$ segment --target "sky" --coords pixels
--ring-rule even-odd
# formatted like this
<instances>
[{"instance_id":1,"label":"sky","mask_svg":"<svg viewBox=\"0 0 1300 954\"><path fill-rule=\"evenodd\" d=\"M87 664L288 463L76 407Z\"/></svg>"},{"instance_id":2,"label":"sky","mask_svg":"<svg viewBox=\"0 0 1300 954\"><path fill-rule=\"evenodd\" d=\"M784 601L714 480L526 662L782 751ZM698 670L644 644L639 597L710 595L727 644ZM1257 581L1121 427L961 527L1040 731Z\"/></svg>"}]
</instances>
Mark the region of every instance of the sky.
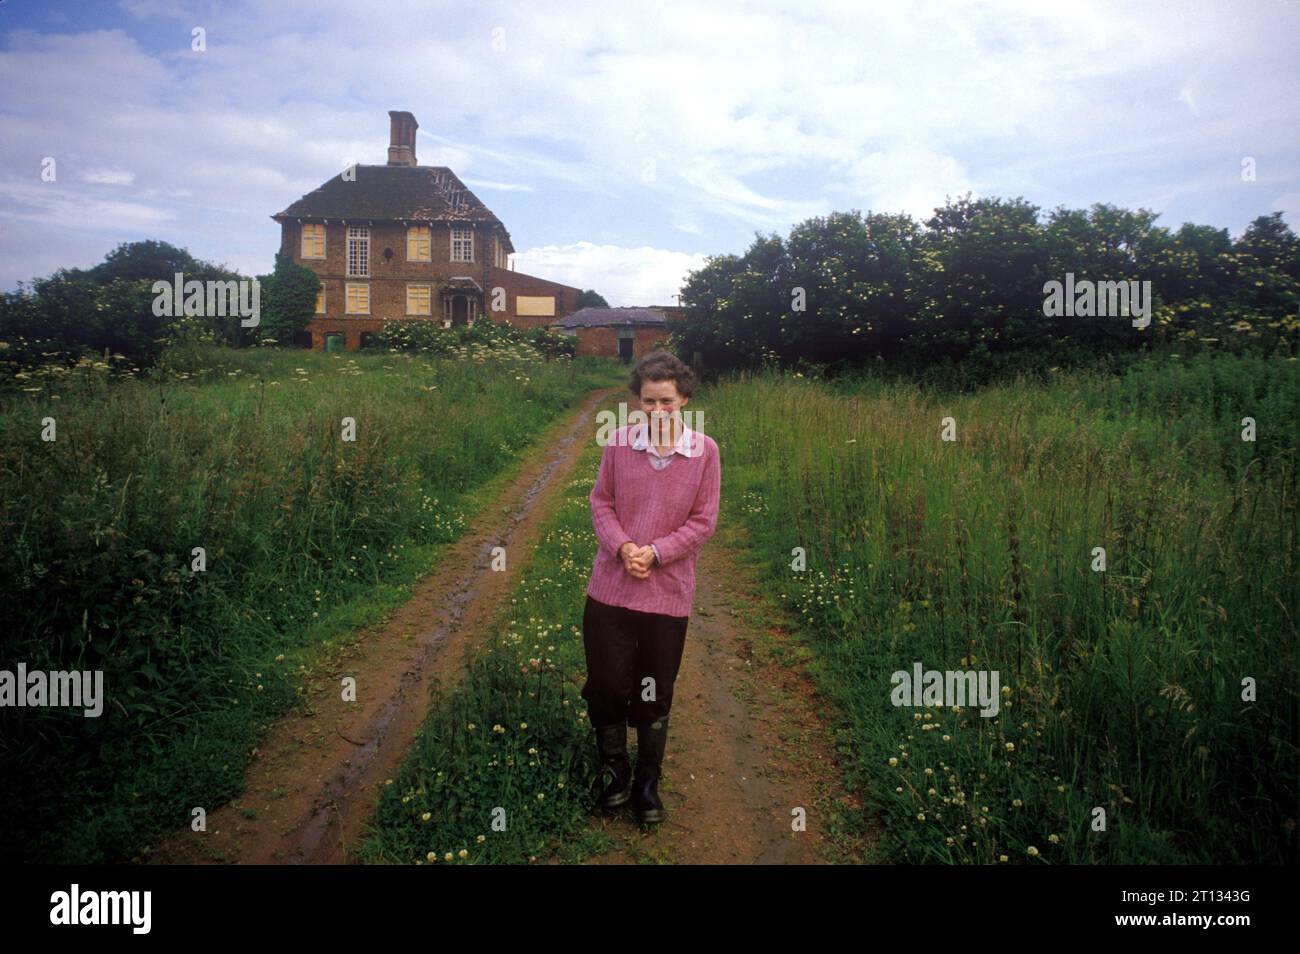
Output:
<instances>
[{"instance_id":1,"label":"sky","mask_svg":"<svg viewBox=\"0 0 1300 954\"><path fill-rule=\"evenodd\" d=\"M430 2L330 0L0 0L0 290L65 267L90 267L121 242L158 238L249 275L270 272L280 236L273 215L353 163L386 163L391 108L416 115L418 163L449 166L511 231L515 270L598 291L613 305L671 305L686 275L714 255L743 254L757 235L785 235L799 222L838 211L907 212L922 222L951 195L1022 197L1046 210L1104 203L1155 210L1170 229L1188 221L1240 232L1256 217L1277 210L1300 232L1300 0L1066 2L1057 0L638 2Z\"/></svg>"}]
</instances>

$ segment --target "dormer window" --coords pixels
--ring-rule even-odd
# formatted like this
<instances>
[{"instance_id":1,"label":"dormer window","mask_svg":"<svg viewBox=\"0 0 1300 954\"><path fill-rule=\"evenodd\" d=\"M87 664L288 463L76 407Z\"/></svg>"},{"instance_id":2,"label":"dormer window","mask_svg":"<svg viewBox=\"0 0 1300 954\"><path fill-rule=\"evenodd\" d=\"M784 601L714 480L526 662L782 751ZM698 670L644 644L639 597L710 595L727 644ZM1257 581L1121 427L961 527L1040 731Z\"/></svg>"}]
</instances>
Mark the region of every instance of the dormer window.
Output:
<instances>
[{"instance_id":1,"label":"dormer window","mask_svg":"<svg viewBox=\"0 0 1300 954\"><path fill-rule=\"evenodd\" d=\"M464 262L473 262L473 227L457 226L452 226L451 261Z\"/></svg>"},{"instance_id":2,"label":"dormer window","mask_svg":"<svg viewBox=\"0 0 1300 954\"><path fill-rule=\"evenodd\" d=\"M369 277L369 246L370 232L368 227L360 226L349 226L347 233L347 277Z\"/></svg>"}]
</instances>

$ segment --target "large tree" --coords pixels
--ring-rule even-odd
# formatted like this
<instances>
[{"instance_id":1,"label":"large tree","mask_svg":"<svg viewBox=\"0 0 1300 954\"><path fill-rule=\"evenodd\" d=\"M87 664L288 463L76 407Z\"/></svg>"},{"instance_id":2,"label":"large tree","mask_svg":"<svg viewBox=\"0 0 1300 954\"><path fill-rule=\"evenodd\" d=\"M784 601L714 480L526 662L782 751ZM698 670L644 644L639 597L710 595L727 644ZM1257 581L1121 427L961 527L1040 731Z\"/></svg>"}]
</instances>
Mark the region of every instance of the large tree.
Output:
<instances>
[{"instance_id":1,"label":"large tree","mask_svg":"<svg viewBox=\"0 0 1300 954\"><path fill-rule=\"evenodd\" d=\"M298 264L282 253L276 253L274 272L259 277L261 288L261 324L252 330L253 336L260 340L273 340L282 345L292 344L294 336L304 329L315 313L315 306L321 283L315 272Z\"/></svg>"}]
</instances>

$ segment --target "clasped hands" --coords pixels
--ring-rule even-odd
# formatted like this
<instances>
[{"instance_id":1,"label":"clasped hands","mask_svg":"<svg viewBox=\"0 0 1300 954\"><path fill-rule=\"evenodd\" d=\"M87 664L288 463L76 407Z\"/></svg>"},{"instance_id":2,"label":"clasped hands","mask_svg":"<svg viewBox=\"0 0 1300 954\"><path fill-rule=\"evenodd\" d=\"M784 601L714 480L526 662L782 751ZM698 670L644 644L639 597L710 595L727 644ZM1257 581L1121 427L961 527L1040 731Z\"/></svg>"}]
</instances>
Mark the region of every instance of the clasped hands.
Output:
<instances>
[{"instance_id":1,"label":"clasped hands","mask_svg":"<svg viewBox=\"0 0 1300 954\"><path fill-rule=\"evenodd\" d=\"M655 561L654 551L650 545L638 546L629 540L619 549L619 556L622 560L626 571L638 579L644 579L648 578Z\"/></svg>"}]
</instances>

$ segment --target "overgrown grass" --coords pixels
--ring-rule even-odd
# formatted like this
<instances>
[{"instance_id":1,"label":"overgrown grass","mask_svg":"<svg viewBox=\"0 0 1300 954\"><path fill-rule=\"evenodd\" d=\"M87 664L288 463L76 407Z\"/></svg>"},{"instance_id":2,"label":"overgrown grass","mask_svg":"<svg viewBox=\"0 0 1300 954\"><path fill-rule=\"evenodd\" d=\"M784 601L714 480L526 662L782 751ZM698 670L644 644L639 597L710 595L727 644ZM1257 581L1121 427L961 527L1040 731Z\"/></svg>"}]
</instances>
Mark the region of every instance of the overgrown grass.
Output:
<instances>
[{"instance_id":1,"label":"overgrown grass","mask_svg":"<svg viewBox=\"0 0 1300 954\"><path fill-rule=\"evenodd\" d=\"M741 376L710 389L706 428L723 450L723 521L743 522L769 585L801 623L814 675L837 711L852 754L851 781L883 817L887 852L898 860L967 863L1295 862L1300 705L1297 689L1297 363L1273 358L1156 354L1113 374L1087 369L951 395L867 378L825 386L791 376ZM296 651L349 631L402 596L484 501L481 489L540 428L590 388L623 380L602 362L578 371L467 352L461 360L220 352L220 368L205 354L171 356L177 384L105 386L76 371L56 402L49 393L2 406L3 566L19 599L3 641L4 668L105 668L114 711L95 721L48 710L3 710L4 856L49 862L127 858L150 832L185 823L191 806L217 804L239 791L245 757L265 723L296 701ZM584 704L581 610L595 545L587 501L600 449L589 443L495 632L453 691L437 700L405 766L384 793L368 858L402 863L526 862L584 826L595 750ZM1001 713L891 705L891 675L920 661L926 669L1000 671ZM208 571L188 573L192 546L207 547ZM358 420L356 444L338 440L342 416ZM44 416L56 417L59 441L39 441ZM1244 417L1256 421L1257 440L1241 441ZM807 570L791 569L794 547L807 552ZM940 440L950 416L957 440Z\"/></svg>"},{"instance_id":2,"label":"overgrown grass","mask_svg":"<svg viewBox=\"0 0 1300 954\"><path fill-rule=\"evenodd\" d=\"M488 482L503 475L540 431L590 389L620 381L606 361L539 361L531 348L471 345L449 359L193 348L172 351L150 381L107 381L107 370L90 365L42 377L39 389L0 398L0 567L10 593L0 645L0 669L103 670L107 702L99 719L61 708L0 709L0 799L5 807L0 856L23 861L96 862L128 859L154 835L189 822L191 807L220 805L240 790L248 754L264 728L298 699L297 651L368 620L396 602L483 506ZM355 441L343 440L348 418L355 422ZM203 548L206 569L195 571L196 548Z\"/></svg>"},{"instance_id":3,"label":"overgrown grass","mask_svg":"<svg viewBox=\"0 0 1300 954\"><path fill-rule=\"evenodd\" d=\"M580 692L586 675L581 623L586 589L597 547L588 499L598 471L601 448L591 439L581 451L572 480L564 487L517 587L484 645L470 659L466 673L446 695L435 699L410 756L381 799L374 832L364 849L367 858L397 863L521 863L547 852L582 827L594 801L595 739ZM627 395L617 395L602 406L613 410Z\"/></svg>"},{"instance_id":4,"label":"overgrown grass","mask_svg":"<svg viewBox=\"0 0 1300 954\"><path fill-rule=\"evenodd\" d=\"M855 754L852 780L884 818L888 853L917 862L1294 863L1300 696L1297 692L1297 364L1283 359L1202 355L1188 360L1165 353L1137 363L1118 378L1088 371L1041 386L1025 379L972 394L941 397L905 384L859 381L852 391L774 375L735 378L711 392L709 426L724 455L723 520L744 520L769 585L803 622L797 637L812 646L814 674L841 714ZM983 719L974 708L893 706L891 675L920 661L927 670L999 670L1003 703L997 717ZM1245 416L1257 422L1256 442L1241 440ZM942 441L943 419L951 417L957 440ZM806 551L807 570L793 569L796 547ZM1097 547L1105 548L1106 571L1094 571Z\"/></svg>"}]
</instances>

